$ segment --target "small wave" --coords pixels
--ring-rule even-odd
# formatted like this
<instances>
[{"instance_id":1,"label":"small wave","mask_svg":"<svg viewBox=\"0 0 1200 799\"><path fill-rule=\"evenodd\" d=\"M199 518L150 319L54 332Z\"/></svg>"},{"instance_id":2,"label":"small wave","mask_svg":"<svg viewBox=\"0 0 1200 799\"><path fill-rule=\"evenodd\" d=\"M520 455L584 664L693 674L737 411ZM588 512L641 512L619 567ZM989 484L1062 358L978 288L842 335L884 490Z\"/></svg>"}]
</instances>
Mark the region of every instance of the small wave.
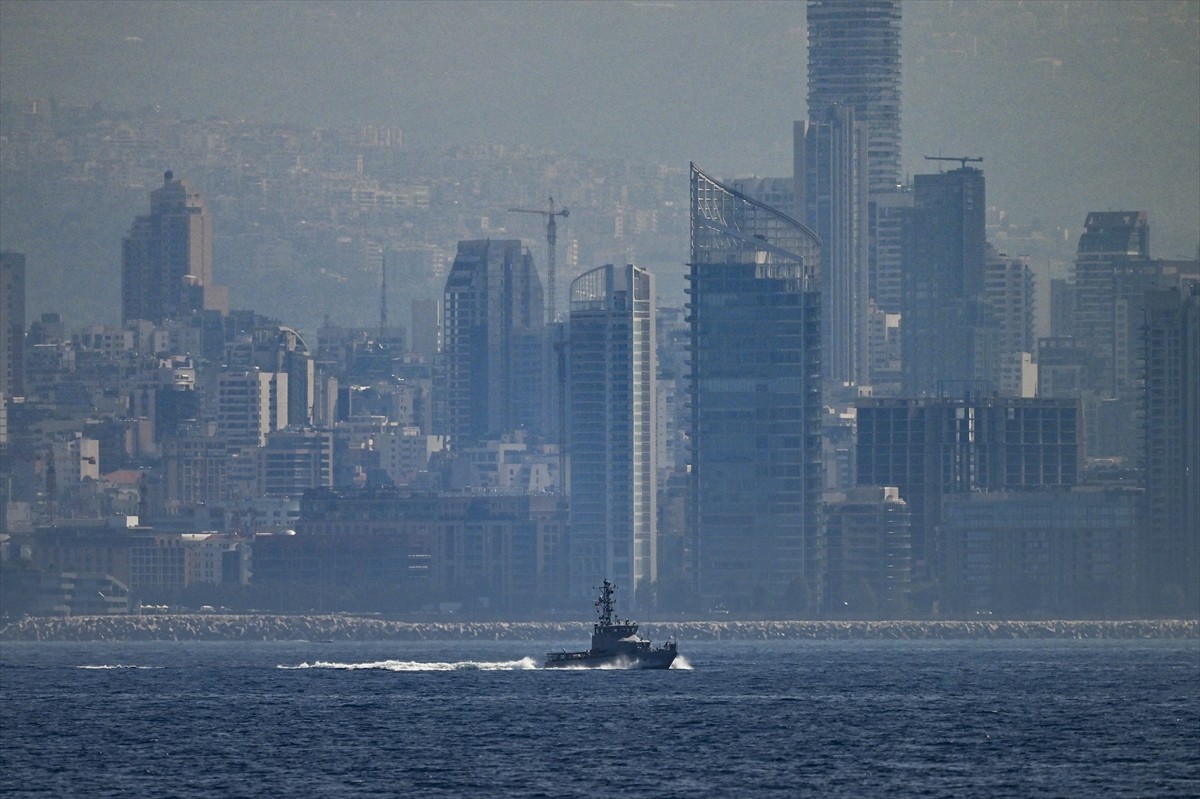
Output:
<instances>
[{"instance_id":1,"label":"small wave","mask_svg":"<svg viewBox=\"0 0 1200 799\"><path fill-rule=\"evenodd\" d=\"M101 664L99 665L80 665L76 667L85 670L107 670L130 669L142 670L157 669L162 667L155 666L120 664Z\"/></svg>"},{"instance_id":2,"label":"small wave","mask_svg":"<svg viewBox=\"0 0 1200 799\"><path fill-rule=\"evenodd\" d=\"M289 670L314 669L349 670L377 670L407 672L479 670L488 671L504 671L527 670L538 668L536 663L530 656L519 660L492 662L478 661L428 662L390 660L359 663L344 663L320 661L295 665L279 665L278 669Z\"/></svg>"}]
</instances>

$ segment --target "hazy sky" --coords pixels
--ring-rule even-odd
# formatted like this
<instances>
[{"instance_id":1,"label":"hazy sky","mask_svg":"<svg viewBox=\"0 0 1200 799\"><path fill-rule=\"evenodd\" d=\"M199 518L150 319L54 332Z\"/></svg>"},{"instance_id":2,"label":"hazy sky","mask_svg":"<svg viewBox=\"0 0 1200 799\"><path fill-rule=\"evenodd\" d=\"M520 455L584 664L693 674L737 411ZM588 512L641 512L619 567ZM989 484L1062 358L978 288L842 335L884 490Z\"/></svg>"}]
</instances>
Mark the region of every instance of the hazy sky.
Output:
<instances>
[{"instance_id":1,"label":"hazy sky","mask_svg":"<svg viewBox=\"0 0 1200 799\"><path fill-rule=\"evenodd\" d=\"M803 2L256 2L39 2L0 0L0 97L53 96L73 105L100 101L118 108L155 104L186 116L237 115L260 120L330 126L375 123L399 125L415 146L454 139L549 145L566 152L586 150L641 155L679 166L693 160L722 177L790 174L791 122L805 115L806 80L805 8ZM983 155L990 199L1021 223L1036 217L1078 230L1086 211L1136 207L1150 212L1154 254L1195 257L1200 227L1200 4L1197 0L1029 2L912 0L904 4L902 137L907 172L932 171L921 155Z\"/></svg>"}]
</instances>

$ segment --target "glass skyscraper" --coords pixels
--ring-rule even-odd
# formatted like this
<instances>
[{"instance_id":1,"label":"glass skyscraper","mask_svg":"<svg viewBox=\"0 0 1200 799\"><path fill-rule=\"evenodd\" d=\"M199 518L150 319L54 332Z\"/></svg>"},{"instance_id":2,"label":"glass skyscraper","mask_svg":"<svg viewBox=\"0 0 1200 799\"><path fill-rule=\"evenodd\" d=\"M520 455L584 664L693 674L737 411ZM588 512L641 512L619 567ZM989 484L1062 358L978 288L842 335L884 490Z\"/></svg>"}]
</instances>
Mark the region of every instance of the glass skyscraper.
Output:
<instances>
[{"instance_id":1,"label":"glass skyscraper","mask_svg":"<svg viewBox=\"0 0 1200 799\"><path fill-rule=\"evenodd\" d=\"M540 433L544 327L544 306L542 285L529 253L519 240L462 240L446 283L443 301L443 364L440 389L445 434L450 435L452 447L461 448L520 428Z\"/></svg>"},{"instance_id":2,"label":"glass skyscraper","mask_svg":"<svg viewBox=\"0 0 1200 799\"><path fill-rule=\"evenodd\" d=\"M821 589L821 343L820 240L810 229L777 210L713 180L693 165L691 169L691 259L688 277L691 371L689 530L699 598L713 606L723 604L730 610L794 612L815 609Z\"/></svg>"}]
</instances>

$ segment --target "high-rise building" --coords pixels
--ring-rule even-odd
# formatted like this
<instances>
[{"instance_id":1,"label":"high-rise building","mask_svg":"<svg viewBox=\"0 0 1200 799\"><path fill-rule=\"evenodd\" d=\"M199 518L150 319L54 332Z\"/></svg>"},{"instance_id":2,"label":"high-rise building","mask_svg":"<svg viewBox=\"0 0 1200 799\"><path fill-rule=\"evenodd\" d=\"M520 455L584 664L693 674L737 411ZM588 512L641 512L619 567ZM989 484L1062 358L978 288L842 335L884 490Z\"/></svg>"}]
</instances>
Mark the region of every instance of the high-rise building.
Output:
<instances>
[{"instance_id":1,"label":"high-rise building","mask_svg":"<svg viewBox=\"0 0 1200 799\"><path fill-rule=\"evenodd\" d=\"M1138 552L1140 610L1152 614L1200 612L1200 283L1186 289L1153 292L1146 298L1141 353L1144 369L1142 385L1143 457L1146 515L1140 534Z\"/></svg>"},{"instance_id":2,"label":"high-rise building","mask_svg":"<svg viewBox=\"0 0 1200 799\"><path fill-rule=\"evenodd\" d=\"M652 274L631 264L620 268L610 264L586 272L572 282L570 292L568 350L568 379L571 488L569 552L569 589L574 595L589 596L593 585L606 576L631 590L635 605L648 604L641 592L657 580L656 430L657 426L654 282Z\"/></svg>"},{"instance_id":3,"label":"high-rise building","mask_svg":"<svg viewBox=\"0 0 1200 799\"><path fill-rule=\"evenodd\" d=\"M826 108L822 117L794 123L794 161L795 189L797 216L817 234L822 242L822 292L824 303L824 364L826 377L836 383L869 384L869 327L867 321L869 304L867 172L866 167L867 125L857 121L852 107L834 104Z\"/></svg>"},{"instance_id":4,"label":"high-rise building","mask_svg":"<svg viewBox=\"0 0 1200 799\"><path fill-rule=\"evenodd\" d=\"M1119 371L1126 378L1132 373L1128 368L1129 340L1126 334L1130 325L1127 301L1120 290L1121 278L1147 272L1150 266L1149 229L1146 212L1090 212L1085 219L1084 231L1080 237L1073 272L1075 299L1072 323L1073 333L1093 355L1102 359L1104 366L1103 384L1094 388L1109 398L1129 395L1127 380L1118 377ZM1140 317L1133 324L1140 324Z\"/></svg>"},{"instance_id":5,"label":"high-rise building","mask_svg":"<svg viewBox=\"0 0 1200 799\"><path fill-rule=\"evenodd\" d=\"M213 230L211 217L198 193L190 192L184 182L167 170L162 186L151 192L151 213L136 218L122 246L122 320L143 319L158 323L205 309L229 313L227 288L213 284L212 257Z\"/></svg>"},{"instance_id":6,"label":"high-rise building","mask_svg":"<svg viewBox=\"0 0 1200 799\"><path fill-rule=\"evenodd\" d=\"M868 125L868 183L871 194L895 190L900 180L900 32L901 10L899 0L810 0L807 7L808 45L808 117L815 120L824 119L832 106L839 105L853 109L855 119Z\"/></svg>"},{"instance_id":7,"label":"high-rise building","mask_svg":"<svg viewBox=\"0 0 1200 799\"><path fill-rule=\"evenodd\" d=\"M868 207L868 271L869 297L879 310L885 313L901 313L904 235L906 220L914 204L914 194L910 188L872 195Z\"/></svg>"},{"instance_id":8,"label":"high-rise building","mask_svg":"<svg viewBox=\"0 0 1200 799\"><path fill-rule=\"evenodd\" d=\"M716 181L691 165L691 251L687 310L691 336L689 529L699 597L710 604L723 603L731 609L800 611L816 608L821 593L821 351L820 240L810 229L788 216Z\"/></svg>"},{"instance_id":9,"label":"high-rise building","mask_svg":"<svg viewBox=\"0 0 1200 799\"><path fill-rule=\"evenodd\" d=\"M908 396L937 396L990 387L979 383L984 376L982 344L976 337L988 331L982 301L986 245L985 222L985 185L982 170L965 166L945 173L919 175L915 177L914 206L906 224L902 289L903 392Z\"/></svg>"},{"instance_id":10,"label":"high-rise building","mask_svg":"<svg viewBox=\"0 0 1200 799\"><path fill-rule=\"evenodd\" d=\"M288 375L284 372L270 372L254 368L247 370L222 370L215 375L215 403L216 433L230 451L246 447L251 448L264 446L268 434L288 426Z\"/></svg>"},{"instance_id":11,"label":"high-rise building","mask_svg":"<svg viewBox=\"0 0 1200 799\"><path fill-rule=\"evenodd\" d=\"M1200 262L1154 259L1150 258L1149 227L1146 212L1089 212L1080 240L1073 272L1074 301L1071 328L1083 354L1098 365L1092 382L1083 387L1083 394L1096 411L1089 413L1087 434L1089 455L1100 457L1118 457L1131 464L1139 458L1141 447L1137 420L1142 372L1140 343L1149 293L1175 289L1185 293L1200 280Z\"/></svg>"},{"instance_id":12,"label":"high-rise building","mask_svg":"<svg viewBox=\"0 0 1200 799\"><path fill-rule=\"evenodd\" d=\"M983 302L988 314L987 325L992 335L995 356L991 374L984 373L984 377L1005 396L1034 396L1036 389L1036 371L1032 360L1036 352L1034 337L1034 312L1035 290L1034 275L1028 264L1022 258L1011 258L988 245L984 276Z\"/></svg>"},{"instance_id":13,"label":"high-rise building","mask_svg":"<svg viewBox=\"0 0 1200 799\"><path fill-rule=\"evenodd\" d=\"M474 240L458 242L458 251L446 283L443 301L443 360L441 386L442 419L453 450L517 429L541 433L546 339L544 331L545 306L542 285L528 250L517 240Z\"/></svg>"},{"instance_id":14,"label":"high-rise building","mask_svg":"<svg viewBox=\"0 0 1200 799\"><path fill-rule=\"evenodd\" d=\"M236 334L232 334L225 343L224 364L227 370L243 370L257 368L268 373L287 373L288 425L313 425L316 399L316 371L314 361L304 340L296 330L260 316L250 313ZM231 320L243 312L234 312Z\"/></svg>"},{"instance_id":15,"label":"high-rise building","mask_svg":"<svg viewBox=\"0 0 1200 799\"><path fill-rule=\"evenodd\" d=\"M25 255L16 252L4 251L0 253L0 399L24 393L25 291Z\"/></svg>"}]
</instances>

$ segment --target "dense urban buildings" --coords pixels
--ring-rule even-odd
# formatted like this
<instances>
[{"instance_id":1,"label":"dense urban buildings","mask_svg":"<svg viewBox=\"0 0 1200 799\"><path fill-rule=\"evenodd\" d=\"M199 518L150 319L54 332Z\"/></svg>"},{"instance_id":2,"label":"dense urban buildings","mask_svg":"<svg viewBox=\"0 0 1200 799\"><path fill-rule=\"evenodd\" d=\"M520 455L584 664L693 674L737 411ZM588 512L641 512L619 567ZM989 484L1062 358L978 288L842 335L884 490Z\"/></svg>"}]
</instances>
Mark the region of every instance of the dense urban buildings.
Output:
<instances>
[{"instance_id":1,"label":"dense urban buildings","mask_svg":"<svg viewBox=\"0 0 1200 799\"><path fill-rule=\"evenodd\" d=\"M6 206L0 269L0 585L30 588L34 613L136 612L138 603L505 617L587 614L579 599L607 577L640 614L861 617L1167 615L1200 613L1200 446L1199 262L1152 258L1146 211L1088 212L1079 239L1033 225L1020 231L1002 209L988 208L978 157L900 185L899 2L809 2L809 112L794 126L791 177L722 179L676 167L489 143L411 149L397 127L314 129L220 118L182 120L160 111L121 112L4 100L0 139ZM563 199L561 282L571 287L568 314L557 319L536 261L545 230L510 211L550 192ZM54 296L65 305L25 314L25 257L63 272L105 274L112 298ZM281 318L229 305L213 274L225 276ZM1050 335L1035 339L1036 275L1050 280ZM43 220L34 197L69 196L70 209ZM114 250L126 231L120 262L83 264L77 254ZM121 324L90 317L120 302ZM149 192L150 213L128 221Z\"/></svg>"},{"instance_id":2,"label":"dense urban buildings","mask_svg":"<svg viewBox=\"0 0 1200 799\"><path fill-rule=\"evenodd\" d=\"M629 591L635 607L654 605L646 594L657 580L658 545L657 472L656 319L653 275L633 265L608 265L585 272L570 285L567 381L570 467L569 589L574 596L590 597L596 574L604 574Z\"/></svg>"},{"instance_id":3,"label":"dense urban buildings","mask_svg":"<svg viewBox=\"0 0 1200 799\"><path fill-rule=\"evenodd\" d=\"M691 176L692 237L687 311L691 330L690 525L696 582L702 600L740 610L813 612L821 595L821 343L820 240L811 230L777 210L724 186L693 166Z\"/></svg>"}]
</instances>

